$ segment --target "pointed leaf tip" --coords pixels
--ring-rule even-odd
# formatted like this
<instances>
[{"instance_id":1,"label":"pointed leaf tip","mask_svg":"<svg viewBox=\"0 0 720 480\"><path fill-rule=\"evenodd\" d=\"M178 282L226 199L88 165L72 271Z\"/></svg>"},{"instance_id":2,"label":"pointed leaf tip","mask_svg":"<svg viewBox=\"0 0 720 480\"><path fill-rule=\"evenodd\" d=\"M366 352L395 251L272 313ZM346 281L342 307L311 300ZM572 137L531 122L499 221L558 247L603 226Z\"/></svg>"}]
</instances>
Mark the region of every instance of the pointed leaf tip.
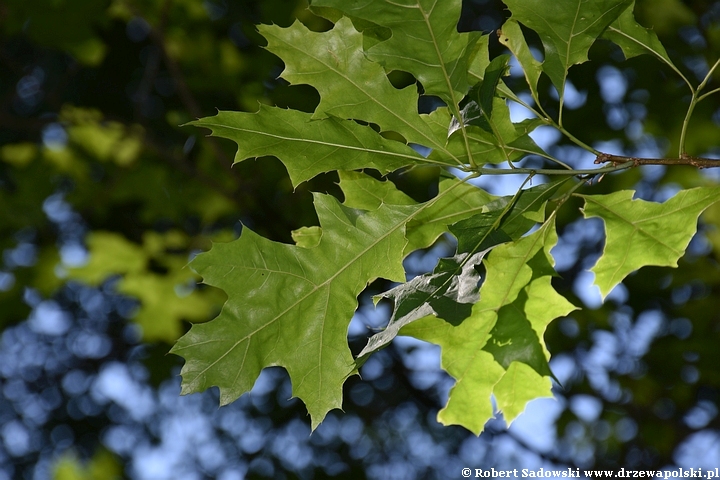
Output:
<instances>
[{"instance_id":1,"label":"pointed leaf tip","mask_svg":"<svg viewBox=\"0 0 720 480\"><path fill-rule=\"evenodd\" d=\"M314 429L329 411L342 406L342 385L349 376L356 373L356 367L346 340L348 324L357 306L357 296L372 279L385 278L396 281L404 279L402 260L405 243L404 224L416 207L383 205L371 212L349 209L329 195L315 194L315 205L322 231L310 230L312 239L303 246L289 245L270 241L245 228L238 240L224 244L215 244L210 251L197 256L191 263L207 284L222 288L229 297L218 317L208 323L196 325L173 346L172 352L184 357L186 361L181 373L183 393L192 393L218 385L222 403L229 403L251 389L261 370L269 366L282 366L288 371L293 385L293 394L307 405Z\"/></svg>"},{"instance_id":2,"label":"pointed leaf tip","mask_svg":"<svg viewBox=\"0 0 720 480\"><path fill-rule=\"evenodd\" d=\"M630 190L620 191L605 195L580 195L585 201L583 212L585 218L598 217L603 220L606 234L605 246L602 254L591 271L595 272L595 284L599 287L603 299L631 272L648 265L676 267L679 259L684 253L697 228L697 219L704 210L720 199L720 187L699 187L694 189L682 190L664 203L650 202L633 198L634 191Z\"/></svg>"}]
</instances>

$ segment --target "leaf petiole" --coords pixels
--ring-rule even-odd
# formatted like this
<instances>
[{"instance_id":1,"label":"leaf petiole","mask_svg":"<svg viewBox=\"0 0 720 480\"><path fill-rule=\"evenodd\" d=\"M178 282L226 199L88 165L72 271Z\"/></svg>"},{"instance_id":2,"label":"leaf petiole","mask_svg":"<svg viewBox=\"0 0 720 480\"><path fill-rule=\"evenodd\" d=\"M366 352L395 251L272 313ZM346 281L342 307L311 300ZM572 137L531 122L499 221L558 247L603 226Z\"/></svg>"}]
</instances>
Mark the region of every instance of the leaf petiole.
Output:
<instances>
[{"instance_id":1,"label":"leaf petiole","mask_svg":"<svg viewBox=\"0 0 720 480\"><path fill-rule=\"evenodd\" d=\"M696 89L692 89L692 95L688 110L684 119L680 136L679 145L679 150L678 155L682 158L686 155L685 146L686 136L689 123L697 103L711 94L720 91L720 89L713 90L703 95L699 95L700 93L709 81L713 73L720 65L720 59L718 59L708 72L703 80Z\"/></svg>"}]
</instances>

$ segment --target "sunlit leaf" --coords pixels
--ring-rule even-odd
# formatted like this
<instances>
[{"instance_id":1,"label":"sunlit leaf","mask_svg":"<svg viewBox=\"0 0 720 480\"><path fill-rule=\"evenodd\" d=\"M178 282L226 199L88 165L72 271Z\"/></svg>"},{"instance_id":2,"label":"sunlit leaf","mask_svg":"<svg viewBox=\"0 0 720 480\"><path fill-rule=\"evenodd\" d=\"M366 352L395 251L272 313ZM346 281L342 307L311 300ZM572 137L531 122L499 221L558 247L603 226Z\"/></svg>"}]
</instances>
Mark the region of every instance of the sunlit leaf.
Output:
<instances>
[{"instance_id":1,"label":"sunlit leaf","mask_svg":"<svg viewBox=\"0 0 720 480\"><path fill-rule=\"evenodd\" d=\"M401 328L428 315L433 315L456 325L466 319L471 313L471 306L478 301L477 287L480 276L476 269L489 251L497 245L517 239L539 221L544 220L544 204L563 182L557 182L553 184L542 185L523 192L518 196L500 198L484 206L485 213L478 214L452 225L448 228L458 240L457 252L454 257L440 259L433 272L419 276L378 296L394 300L393 314L384 331L373 335L360 355L362 356L385 346L396 336ZM547 273L548 269L535 269L541 273Z\"/></svg>"},{"instance_id":2,"label":"sunlit leaf","mask_svg":"<svg viewBox=\"0 0 720 480\"><path fill-rule=\"evenodd\" d=\"M720 199L720 187L700 187L678 192L675 196L661 204L633 198L634 192L629 190L616 192L605 195L582 195L585 202L583 213L586 218L599 217L605 222L606 240L602 255L592 269L595 274L595 283L599 288L603 298L630 273L644 266L651 265L677 267L677 261L684 253L697 228L697 219L701 212Z\"/></svg>"},{"instance_id":3,"label":"sunlit leaf","mask_svg":"<svg viewBox=\"0 0 720 480\"><path fill-rule=\"evenodd\" d=\"M202 322L210 318L213 309L221 302L215 292L208 291L198 292L194 287L198 277L185 266L188 258L184 255L165 254L165 247L176 248L185 246L186 239L172 240L172 231L163 236L150 232L145 235L143 245L136 244L113 232L95 231L87 239L89 258L84 266L67 269L68 278L96 286L115 276L120 276L115 288L120 293L135 298L140 302L133 313L132 320L141 327L142 338L146 341L163 341L169 343L176 341L182 334L184 321ZM162 268L162 274L152 270L152 264Z\"/></svg>"},{"instance_id":4,"label":"sunlit leaf","mask_svg":"<svg viewBox=\"0 0 720 480\"><path fill-rule=\"evenodd\" d=\"M340 164L346 169L374 168L384 174L410 164L425 163L425 159L411 148L401 143L385 139L368 126L363 126L353 121L331 118L312 120L310 114L293 110L262 106L257 113L233 112L220 111L216 116L203 118L190 124L210 128L214 135L230 139L238 144L235 162L270 155L279 158L286 166L294 186L321 173L337 169Z\"/></svg>"},{"instance_id":5,"label":"sunlit leaf","mask_svg":"<svg viewBox=\"0 0 720 480\"><path fill-rule=\"evenodd\" d=\"M479 33L458 33L457 28L461 7L461 0L408 0L397 2L386 0L363 1L359 0L312 0L312 6L329 6L345 12L352 17L370 21L387 28L392 32L390 38L373 46L367 53L369 58L382 64L389 70L399 70L411 73L420 81L426 94L440 96L448 105L457 105L467 90L468 59L479 37Z\"/></svg>"},{"instance_id":6,"label":"sunlit leaf","mask_svg":"<svg viewBox=\"0 0 720 480\"><path fill-rule=\"evenodd\" d=\"M316 120L331 115L345 119L355 119L378 124L381 129L398 132L409 142L446 152L442 159L447 165L460 163L445 148L445 136L438 138L417 112L418 94L414 85L399 90L392 86L380 64L368 60L362 48L363 35L355 30L350 20L342 18L331 31L315 34L298 22L287 28L275 26L259 26L260 31L268 41L268 49L284 60L286 66L281 76L292 84L307 84L316 88L320 94L321 100L313 116Z\"/></svg>"},{"instance_id":7,"label":"sunlit leaf","mask_svg":"<svg viewBox=\"0 0 720 480\"><path fill-rule=\"evenodd\" d=\"M442 135L448 139L444 150L434 150L429 154L428 159L442 161L449 151L457 159L465 163L470 163L471 158L479 165L490 163L501 163L507 160L507 154L503 151L493 133L473 125L466 125L464 137L457 122L446 107L437 109L425 118L428 125L432 127L438 136ZM467 137L469 146L465 141Z\"/></svg>"},{"instance_id":8,"label":"sunlit leaf","mask_svg":"<svg viewBox=\"0 0 720 480\"><path fill-rule=\"evenodd\" d=\"M323 236L317 246L308 248L272 242L245 228L239 240L225 244L215 244L211 250L195 258L191 265L203 278L206 283L223 289L229 297L220 315L209 323L194 326L173 348L172 352L184 357L182 393L201 391L213 386L219 386L221 404L228 404L250 389L263 368L270 366L283 366L288 372L293 384L293 395L303 400L311 414L313 429L321 422L329 410L342 407L342 384L356 369L346 339L348 324L357 306L357 295L374 279L380 277L396 281L405 280L401 260L405 243L404 224L416 207L384 205L372 212L359 211L340 205L333 197L316 194L315 203Z\"/></svg>"},{"instance_id":9,"label":"sunlit leaf","mask_svg":"<svg viewBox=\"0 0 720 480\"><path fill-rule=\"evenodd\" d=\"M448 225L487 210L486 205L496 198L479 188L450 176L443 176L439 183L438 197L432 201L408 222L406 235L408 239L406 253L431 246L442 234L448 231ZM375 209L383 203L394 205L408 205L417 204L414 200L399 190L389 181L380 181L361 173L351 172L340 172L340 185L345 195L345 204L354 208Z\"/></svg>"},{"instance_id":10,"label":"sunlit leaf","mask_svg":"<svg viewBox=\"0 0 720 480\"><path fill-rule=\"evenodd\" d=\"M541 375L527 364L517 361L512 361L506 372L494 387L493 391L499 410L503 412L505 421L509 424L524 411L529 401L545 397L553 397L551 389L551 377Z\"/></svg>"},{"instance_id":11,"label":"sunlit leaf","mask_svg":"<svg viewBox=\"0 0 720 480\"><path fill-rule=\"evenodd\" d=\"M394 183L388 180L381 181L361 172L347 171L339 171L340 182L339 185L343 192L345 198L343 204L352 208L357 208L367 210L374 210L380 207L384 203L392 205L413 205L418 203L403 192L397 189Z\"/></svg>"},{"instance_id":12,"label":"sunlit leaf","mask_svg":"<svg viewBox=\"0 0 720 480\"><path fill-rule=\"evenodd\" d=\"M504 0L512 13L512 18L537 32L543 43L545 54L543 70L548 75L562 98L563 97L566 75L570 67L588 60L587 53L594 42L602 33L624 10L632 0L557 0L550 2L542 0Z\"/></svg>"},{"instance_id":13,"label":"sunlit leaf","mask_svg":"<svg viewBox=\"0 0 720 480\"><path fill-rule=\"evenodd\" d=\"M388 298L394 301L393 315L383 331L372 336L358 356L362 357L386 346L397 336L401 328L419 319L432 315L457 325L470 315L473 303L478 302L477 285L481 275L475 270L491 247L472 255L459 254L451 258L441 258L432 273L418 276L409 281L381 294L376 298Z\"/></svg>"},{"instance_id":14,"label":"sunlit leaf","mask_svg":"<svg viewBox=\"0 0 720 480\"><path fill-rule=\"evenodd\" d=\"M319 244L322 237L322 229L316 225L311 227L302 227L291 232L291 235L297 246L307 248L311 248L315 247Z\"/></svg>"},{"instance_id":15,"label":"sunlit leaf","mask_svg":"<svg viewBox=\"0 0 720 480\"><path fill-rule=\"evenodd\" d=\"M616 20L603 32L602 37L610 40L617 44L622 50L626 58L631 58L643 54L650 54L654 55L664 62L674 67L664 47L658 38L655 32L640 25L635 19L633 13L635 6L635 1L633 0Z\"/></svg>"},{"instance_id":16,"label":"sunlit leaf","mask_svg":"<svg viewBox=\"0 0 720 480\"><path fill-rule=\"evenodd\" d=\"M142 272L146 267L148 256L141 246L126 239L121 235L115 233L103 231L93 231L86 241L89 252L89 257L87 263L81 267L69 269L69 277L91 285L98 285L112 275Z\"/></svg>"},{"instance_id":17,"label":"sunlit leaf","mask_svg":"<svg viewBox=\"0 0 720 480\"><path fill-rule=\"evenodd\" d=\"M530 50L518 23L514 18L509 18L503 25L499 34L499 41L511 51L521 66L532 95L537 100L539 96L537 88L540 76L542 72L542 63L535 59Z\"/></svg>"},{"instance_id":18,"label":"sunlit leaf","mask_svg":"<svg viewBox=\"0 0 720 480\"><path fill-rule=\"evenodd\" d=\"M440 345L442 349L442 366L456 381L447 404L437 417L444 424L459 424L479 435L485 423L493 414L490 396L515 360L548 373L546 355L542 347L538 348L542 341L535 326L551 321L550 316L567 313L575 308L566 303L559 308L547 313L538 310L539 302L534 299L539 295L546 299L547 289L529 287L535 282L545 282L554 272L549 251L557 241L552 218L537 231L514 242L495 247L485 261L487 274L479 292L480 300L472 307L472 314L457 326L434 317L427 317L412 323L401 330L400 335L409 335ZM512 383L509 379L498 388L503 396L503 403L513 415L522 410L530 396L524 391L512 392L507 385ZM508 331L521 332L524 339L508 339ZM530 390L537 393L539 387L530 385ZM544 385L549 386L547 380L540 380ZM547 395L547 388L540 393ZM542 261L532 261L534 257Z\"/></svg>"}]
</instances>

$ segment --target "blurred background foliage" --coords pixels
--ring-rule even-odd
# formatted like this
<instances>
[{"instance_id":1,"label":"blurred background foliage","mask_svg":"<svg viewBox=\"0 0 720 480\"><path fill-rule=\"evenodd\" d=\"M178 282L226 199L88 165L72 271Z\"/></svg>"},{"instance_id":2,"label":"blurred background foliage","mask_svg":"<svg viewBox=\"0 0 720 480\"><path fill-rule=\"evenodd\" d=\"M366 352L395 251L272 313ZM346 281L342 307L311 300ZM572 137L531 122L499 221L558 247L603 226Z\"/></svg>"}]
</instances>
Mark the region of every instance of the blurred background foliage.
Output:
<instances>
[{"instance_id":1,"label":"blurred background foliage","mask_svg":"<svg viewBox=\"0 0 720 480\"><path fill-rule=\"evenodd\" d=\"M290 398L289 380L283 370L265 370L251 393L218 411L216 392L179 397L179 358L165 354L191 322L207 321L217 313L224 299L222 292L204 287L185 265L193 254L237 237L243 224L274 240L290 242L290 230L316 224L309 191L339 193L334 175L323 175L293 189L280 162L266 157L232 166L233 145L181 124L219 110L257 111L258 102L312 111L319 97L311 87L291 87L277 78L283 65L263 48L255 23L290 25L296 17L317 32L330 27L297 0L73 0L5 0L0 6L0 372L0 479L223 478L446 478L459 476L460 468L533 468L558 466L608 468L717 467L720 456L720 267L720 205L705 212L697 235L677 270L646 268L631 276L600 306L586 272L603 248L602 224L579 219L578 204L564 207L559 217L560 241L554 252L560 274L555 287L583 309L550 325L546 338L558 384L555 400L537 400L509 430L499 413L478 439L461 428L440 426L434 419L453 381L439 370L438 348L403 338L373 357L346 386L345 412L333 412L311 437L304 405ZM591 62L573 68L565 121L575 135L606 152L649 156L674 155L689 96L673 73L646 55L625 62L619 49L601 40L591 49ZM636 15L642 24L653 27L678 65L697 84L720 54L720 2L705 0L637 0ZM633 187L641 198L663 201L680 188L718 183L718 173L685 167L652 167L608 177L592 187L593 194ZM698 104L689 133L687 153L719 157L720 94ZM503 51L494 34L508 14L498 0L465 0L459 29L488 31L494 55ZM349 330L349 343L357 353L370 333L388 319L387 308L372 309L366 296ZM391 178L416 200L431 197L436 175L420 170ZM594 160L546 130L541 141L560 159L585 168ZM446 243L408 258L408 273L428 272ZM397 72L392 77L397 85L414 81ZM547 111L557 111L557 104L548 96ZM507 80L523 88L516 74ZM718 74L708 88L719 88Z\"/></svg>"}]
</instances>

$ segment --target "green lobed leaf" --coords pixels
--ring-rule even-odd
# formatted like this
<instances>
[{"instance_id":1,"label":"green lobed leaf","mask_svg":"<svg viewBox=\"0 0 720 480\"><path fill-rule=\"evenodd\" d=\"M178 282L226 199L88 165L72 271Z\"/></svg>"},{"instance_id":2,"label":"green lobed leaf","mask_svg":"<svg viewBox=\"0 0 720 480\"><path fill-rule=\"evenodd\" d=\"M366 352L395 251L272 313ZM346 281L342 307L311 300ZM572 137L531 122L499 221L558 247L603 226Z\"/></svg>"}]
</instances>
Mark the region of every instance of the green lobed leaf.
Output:
<instances>
[{"instance_id":1,"label":"green lobed leaf","mask_svg":"<svg viewBox=\"0 0 720 480\"><path fill-rule=\"evenodd\" d=\"M479 275L475 268L490 250L496 246L519 238L535 224L544 220L545 203L564 181L546 184L523 191L517 196L500 198L484 206L488 211L453 224L448 228L458 240L457 253L453 257L440 259L433 272L415 278L376 297L390 298L394 300L393 314L385 329L372 337L359 355L362 356L384 347L396 336L401 328L428 315L432 315L456 325L466 319L471 314L471 305L479 300L477 289ZM535 270L547 274L548 268ZM550 266L550 274L555 273Z\"/></svg>"},{"instance_id":2,"label":"green lobed leaf","mask_svg":"<svg viewBox=\"0 0 720 480\"><path fill-rule=\"evenodd\" d=\"M355 119L377 124L383 131L394 131L400 134L409 142L424 146L444 153L436 160L447 165L457 165L462 163L445 146L446 135L438 136L419 114L417 108L418 94L414 85L401 89L393 87L380 64L368 60L362 49L363 35L355 30L350 19L342 18L337 22L332 30L321 33L312 32L298 21L288 28L261 25L258 30L268 41L267 49L280 57L285 63L285 69L281 76L292 84L308 84L317 89L322 98L312 118L319 119L334 116L345 119Z\"/></svg>"},{"instance_id":3,"label":"green lobed leaf","mask_svg":"<svg viewBox=\"0 0 720 480\"><path fill-rule=\"evenodd\" d=\"M447 404L438 414L438 421L445 425L461 425L478 435L482 432L484 425L494 414L491 399L494 388L506 371L495 361L491 353L483 350L495 322L476 321L472 316L457 327L439 318L428 316L407 326L401 330L400 335L407 335L439 345L441 349L441 367L449 373L456 381L450 392Z\"/></svg>"},{"instance_id":4,"label":"green lobed leaf","mask_svg":"<svg viewBox=\"0 0 720 480\"><path fill-rule=\"evenodd\" d=\"M501 55L492 60L487 66L482 82L475 86L468 94L470 101L464 109L471 112L477 110L466 122L471 125L466 128L468 137L477 142L474 136L479 134L487 138L489 142L495 146L495 153L500 161L508 160L512 162L525 156L529 153L547 157L546 153L540 148L528 134L527 124L516 125L512 123L509 108L505 99L500 96L502 83L502 78L508 70L509 55ZM475 154L474 159L482 158L486 163L491 159ZM480 129L474 128L476 124Z\"/></svg>"},{"instance_id":5,"label":"green lobed leaf","mask_svg":"<svg viewBox=\"0 0 720 480\"><path fill-rule=\"evenodd\" d=\"M377 296L376 300L386 298L394 300L394 307L392 316L384 330L372 336L357 357L362 357L385 347L397 336L400 329L419 319L432 315L457 325L471 314L473 304L479 300L477 286L480 276L475 268L494 245L486 249L471 255L466 253L458 254L450 258L441 258L432 273L417 276L411 280Z\"/></svg>"},{"instance_id":6,"label":"green lobed leaf","mask_svg":"<svg viewBox=\"0 0 720 480\"><path fill-rule=\"evenodd\" d=\"M458 221L480 212L487 212L487 205L496 197L473 185L453 177L444 177L439 184L439 193L432 205L420 212L408 223L407 230L408 244L406 248L407 252L431 246L440 236L448 231L448 226Z\"/></svg>"},{"instance_id":7,"label":"green lobed leaf","mask_svg":"<svg viewBox=\"0 0 720 480\"><path fill-rule=\"evenodd\" d=\"M314 4L309 7L312 13L328 20L335 25L342 17L347 17L352 21L355 28L359 31L363 33L363 45L366 50L378 43L389 39L392 35L391 31L387 28L377 24L373 21L365 20L348 14L336 8L320 6Z\"/></svg>"},{"instance_id":8,"label":"green lobed leaf","mask_svg":"<svg viewBox=\"0 0 720 480\"><path fill-rule=\"evenodd\" d=\"M476 97L484 116L492 123L493 102L501 78L507 74L509 67L510 55L500 55L492 60L486 68L484 78L477 89ZM473 96L472 92L470 95Z\"/></svg>"},{"instance_id":9,"label":"green lobed leaf","mask_svg":"<svg viewBox=\"0 0 720 480\"><path fill-rule=\"evenodd\" d=\"M362 356L384 347L394 339L402 327L429 315L433 315L455 325L459 324L471 314L473 304L480 299L477 290L480 276L475 267L479 266L486 254L493 248L500 244L511 240L508 235L497 229L505 210L496 210L483 216L486 222L483 228L473 232L472 238L463 238L464 244L473 246L462 251L459 243L456 255L450 258L440 258L432 273L417 276L411 280L377 296L375 298L391 298L394 302L393 314L385 329L371 337L360 355Z\"/></svg>"},{"instance_id":10,"label":"green lobed leaf","mask_svg":"<svg viewBox=\"0 0 720 480\"><path fill-rule=\"evenodd\" d=\"M251 158L274 155L285 164L294 187L318 174L342 168L347 169L374 168L384 174L408 165L427 162L420 154L402 143L385 139L371 128L352 121L332 117L320 120L312 120L312 115L304 112L261 105L259 111L255 113L220 111L216 116L199 119L189 124L211 129L213 135L233 140L239 145L235 158L235 163Z\"/></svg>"},{"instance_id":11,"label":"green lobed leaf","mask_svg":"<svg viewBox=\"0 0 720 480\"><path fill-rule=\"evenodd\" d=\"M493 103L495 131L484 117L477 101L470 101L461 112L464 123L464 129L460 129L460 124L447 108L441 107L424 117L426 121L439 136L447 132L448 139L445 149L441 151L431 151L427 160L443 163L448 151L455 158L469 165L471 159L479 166L489 163L500 163L519 159L529 153L547 156L528 135L529 131L527 123L512 124L509 109L503 98L495 97ZM468 143L464 142L467 137Z\"/></svg>"},{"instance_id":12,"label":"green lobed leaf","mask_svg":"<svg viewBox=\"0 0 720 480\"><path fill-rule=\"evenodd\" d=\"M675 68L664 47L655 33L650 29L645 28L636 21L633 14L635 5L635 1L633 0L616 20L603 32L602 37L612 41L621 48L626 58L631 58L643 54L650 54L654 55L669 65Z\"/></svg>"},{"instance_id":13,"label":"green lobed leaf","mask_svg":"<svg viewBox=\"0 0 720 480\"><path fill-rule=\"evenodd\" d=\"M540 76L542 72L542 64L534 58L530 50L518 23L514 18L509 18L503 25L499 34L499 41L511 51L520 64L532 95L536 102L539 103L539 96L537 88Z\"/></svg>"},{"instance_id":14,"label":"green lobed leaf","mask_svg":"<svg viewBox=\"0 0 720 480\"><path fill-rule=\"evenodd\" d=\"M350 171L342 170L338 172L340 180L339 185L345 197L343 204L349 207L367 210L374 210L380 207L384 203L392 205L417 205L416 201L398 189L392 181L388 180L378 180L362 172Z\"/></svg>"},{"instance_id":15,"label":"green lobed leaf","mask_svg":"<svg viewBox=\"0 0 720 480\"><path fill-rule=\"evenodd\" d=\"M490 62L489 53L489 35L482 35L475 45L469 61L468 70L468 80L471 86L474 86L483 80L486 69ZM519 103L521 101L514 92L508 88L502 80L501 80L498 86L498 90L503 96Z\"/></svg>"},{"instance_id":16,"label":"green lobed leaf","mask_svg":"<svg viewBox=\"0 0 720 480\"><path fill-rule=\"evenodd\" d=\"M517 361L513 361L493 389L493 393L497 402L498 410L502 411L504 418L508 425L524 411L529 401L545 397L553 397L551 389L552 385L549 377L538 374L536 370L524 363Z\"/></svg>"},{"instance_id":17,"label":"green lobed leaf","mask_svg":"<svg viewBox=\"0 0 720 480\"><path fill-rule=\"evenodd\" d=\"M633 198L634 191L626 190L603 195L580 195L585 201L583 212L585 218L598 217L604 221L606 236L605 246L602 255L591 270L595 273L595 283L599 288L603 298L630 273L648 265L677 267L677 261L684 253L696 230L698 216L708 207L720 199L720 187L699 187L687 190L682 190L662 204Z\"/></svg>"},{"instance_id":18,"label":"green lobed leaf","mask_svg":"<svg viewBox=\"0 0 720 480\"><path fill-rule=\"evenodd\" d=\"M536 333L539 339L543 339L547 327L552 320L567 315L571 312L578 309L563 296L558 293L552 286L551 282L553 275L539 276L526 287L527 299L525 306L525 311L527 314L527 319ZM550 354L546 348L544 342L541 342L546 358L550 359ZM554 270L554 263L551 265Z\"/></svg>"},{"instance_id":19,"label":"green lobed leaf","mask_svg":"<svg viewBox=\"0 0 720 480\"><path fill-rule=\"evenodd\" d=\"M484 424L493 414L490 397L497 389L498 408L508 410L508 422L516 417L531 398L550 395L550 384L546 376L537 375L537 369L547 373L547 354L541 342L545 327L552 319L569 313L574 307L557 294L550 284L553 262L549 252L557 241L553 216L537 231L517 241L497 246L485 260L487 274L480 290L480 301L473 306L472 315L457 326L436 318L426 317L401 329L400 335L408 335L440 345L442 349L442 366L456 381L447 404L437 417L444 424L459 424L478 434L482 431ZM518 361L526 365L536 374L524 376L535 380L524 386L516 381ZM509 332L520 335L524 342L508 337ZM503 381L509 371L511 376Z\"/></svg>"},{"instance_id":20,"label":"green lobed leaf","mask_svg":"<svg viewBox=\"0 0 720 480\"><path fill-rule=\"evenodd\" d=\"M490 340L484 345L484 350L492 354L496 362L507 369L513 361L520 361L530 366L539 374L545 376L551 375L544 349L541 342L541 338L534 329L528 318L530 314L527 310L527 288L524 288L518 295L517 299L499 309L494 327L490 333ZM551 275L544 275L534 269L533 276L550 279ZM541 251L535 256L544 257ZM540 312L531 312L536 314Z\"/></svg>"},{"instance_id":21,"label":"green lobed leaf","mask_svg":"<svg viewBox=\"0 0 720 480\"><path fill-rule=\"evenodd\" d=\"M383 205L372 213L344 207L331 196L315 194L315 205L323 234L317 247L308 248L272 242L245 228L238 240L225 244L215 244L210 251L197 256L190 266L202 275L205 283L223 289L229 296L219 316L206 324L195 325L177 343L170 352L183 356L186 361L181 373L183 394L201 391L213 386L220 387L220 404L227 404L251 389L261 370L269 366L282 366L288 371L293 385L293 395L299 397L307 406L314 429L331 409L341 407L343 382L357 370L346 340L348 324L357 306L357 296L370 282L379 277L395 281L405 280L401 257L405 243L404 224L417 207Z\"/></svg>"},{"instance_id":22,"label":"green lobed leaf","mask_svg":"<svg viewBox=\"0 0 720 480\"><path fill-rule=\"evenodd\" d=\"M428 159L442 162L448 151L455 158L468 165L472 158L478 166L488 163L501 163L507 160L507 155L502 149L493 133L473 125L465 125L464 132L469 144L466 144L458 122L446 107L437 109L425 117L427 124L432 127L438 136L444 135L448 140L444 150L434 150L429 154Z\"/></svg>"},{"instance_id":23,"label":"green lobed leaf","mask_svg":"<svg viewBox=\"0 0 720 480\"><path fill-rule=\"evenodd\" d=\"M445 173L439 183L439 192L436 198L428 202L428 206L419 211L407 224L406 231L408 243L405 249L406 254L418 249L430 247L444 233L448 231L448 225L473 215L487 210L486 205L496 198L483 190ZM363 173L340 171L340 186L345 196L345 205L357 208L372 210L379 207L383 203L394 205L413 205L417 203L411 198L397 189L391 181L379 181Z\"/></svg>"},{"instance_id":24,"label":"green lobed leaf","mask_svg":"<svg viewBox=\"0 0 720 480\"><path fill-rule=\"evenodd\" d=\"M533 267L537 266L530 261L542 250L549 258L549 250L555 243L557 237L554 230L554 217L542 225L538 231L512 243L499 245L485 261L487 274L480 290L481 300L474 306L473 317L491 319L493 324L497 317L497 313L503 306L508 305L515 301L521 290L534 278Z\"/></svg>"},{"instance_id":25,"label":"green lobed leaf","mask_svg":"<svg viewBox=\"0 0 720 480\"><path fill-rule=\"evenodd\" d=\"M68 277L95 286L99 285L112 275L120 275L130 273L140 273L145 270L148 260L148 254L141 246L126 239L121 235L112 232L102 231L94 231L88 235L86 242L90 254L88 263L80 267L68 269Z\"/></svg>"},{"instance_id":26,"label":"green lobed leaf","mask_svg":"<svg viewBox=\"0 0 720 480\"><path fill-rule=\"evenodd\" d=\"M549 2L542 0L503 0L512 13L512 18L538 33L544 46L545 54L543 70L550 78L562 99L567 72L571 66L588 60L587 53L594 42L613 21L622 13L632 0L556 0Z\"/></svg>"},{"instance_id":27,"label":"green lobed leaf","mask_svg":"<svg viewBox=\"0 0 720 480\"><path fill-rule=\"evenodd\" d=\"M133 317L133 321L141 327L143 339L149 342L155 341L174 342L181 336L185 328L183 320L197 322L205 321L210 317L222 300L213 292L203 292L191 291L186 295L178 295L178 288L197 281L196 276L184 267L185 258L166 275L160 275L149 272L127 275L117 284L117 292L137 298L141 303Z\"/></svg>"},{"instance_id":28,"label":"green lobed leaf","mask_svg":"<svg viewBox=\"0 0 720 480\"><path fill-rule=\"evenodd\" d=\"M166 253L166 249L186 247L186 239L172 230L163 235L145 233L142 246L134 243L115 233L95 230L88 235L87 244L90 256L88 263L81 267L69 268L66 277L96 286L114 276L120 276L115 286L119 293L135 297L140 303L133 313L133 322L140 326L144 341L163 341L169 343L176 341L183 332L183 320L200 321L206 320L220 301L214 292L193 290L187 286L196 282L197 276L185 268L187 255ZM162 275L152 270L151 265L162 268Z\"/></svg>"},{"instance_id":29,"label":"green lobed leaf","mask_svg":"<svg viewBox=\"0 0 720 480\"><path fill-rule=\"evenodd\" d=\"M392 33L390 38L369 48L367 54L369 58L385 66L387 70L399 70L411 73L420 81L426 94L438 96L451 106L457 105L468 89L467 75L469 59L474 52L474 45L480 36L477 32L459 33L457 28L462 2L458 0L403 0L399 1L379 0L311 0L312 7L320 6L333 7L345 13L354 19L359 18L388 28Z\"/></svg>"},{"instance_id":30,"label":"green lobed leaf","mask_svg":"<svg viewBox=\"0 0 720 480\"><path fill-rule=\"evenodd\" d=\"M485 207L486 212L480 213L451 225L450 230L458 240L458 252L470 252L476 244L478 238L484 235L489 225L496 221L493 212L503 211L511 202L515 202L503 217L500 228L511 240L517 240L537 223L543 222L545 218L545 207L546 203L568 179L567 178L554 182L540 185L520 191L516 196L507 196L498 198L489 203Z\"/></svg>"},{"instance_id":31,"label":"green lobed leaf","mask_svg":"<svg viewBox=\"0 0 720 480\"><path fill-rule=\"evenodd\" d=\"M524 309L525 295L521 291L521 296L513 303L505 306L499 310L497 320L489 335L488 341L484 345L483 350L491 354L493 358L505 371L504 376L513 364L521 363L530 367L538 376L540 380L551 377L551 373L539 338L532 329L526 317ZM548 387L542 396L551 396L550 390ZM504 405L498 404L498 410L502 410ZM508 398L508 403L514 403L514 399ZM499 378L497 382L501 382L503 378Z\"/></svg>"},{"instance_id":32,"label":"green lobed leaf","mask_svg":"<svg viewBox=\"0 0 720 480\"><path fill-rule=\"evenodd\" d=\"M468 81L472 87L482 81L485 74L485 71L490 62L489 53L489 45L490 35L483 35L475 45L469 60L468 71Z\"/></svg>"}]
</instances>

